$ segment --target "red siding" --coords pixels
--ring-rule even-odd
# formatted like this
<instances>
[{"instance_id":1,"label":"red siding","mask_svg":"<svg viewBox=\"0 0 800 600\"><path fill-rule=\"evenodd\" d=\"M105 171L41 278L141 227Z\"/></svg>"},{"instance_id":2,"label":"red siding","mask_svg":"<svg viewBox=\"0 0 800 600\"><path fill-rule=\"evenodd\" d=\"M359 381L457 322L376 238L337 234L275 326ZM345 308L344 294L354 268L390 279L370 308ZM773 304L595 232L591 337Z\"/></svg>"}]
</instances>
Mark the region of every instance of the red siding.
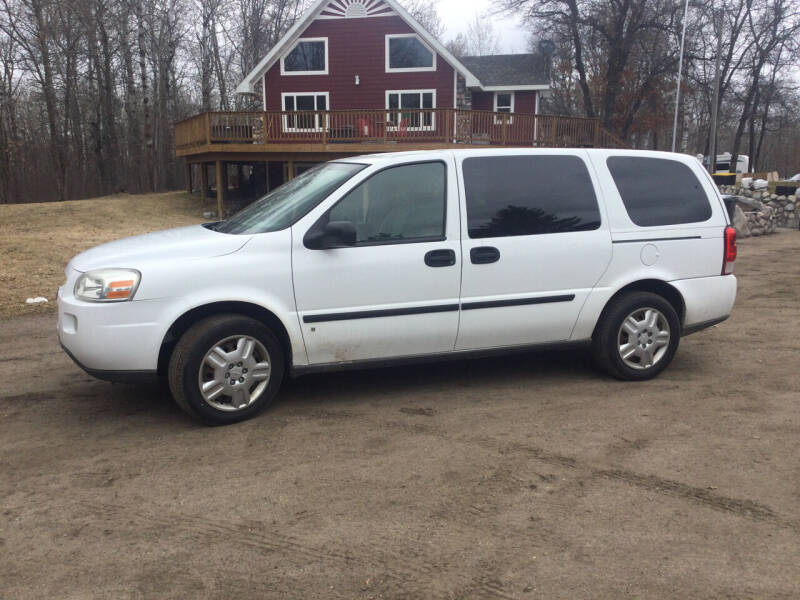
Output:
<instances>
[{"instance_id":1,"label":"red siding","mask_svg":"<svg viewBox=\"0 0 800 600\"><path fill-rule=\"evenodd\" d=\"M533 91L517 91L515 94L515 103L514 112L526 114L530 114L535 113L535 96L537 92Z\"/></svg>"},{"instance_id":2,"label":"red siding","mask_svg":"<svg viewBox=\"0 0 800 600\"><path fill-rule=\"evenodd\" d=\"M514 113L529 114L535 113L535 91L529 91L516 91L514 99ZM494 92L473 92L472 97L472 108L475 110L493 110L494 106Z\"/></svg>"},{"instance_id":3,"label":"red siding","mask_svg":"<svg viewBox=\"0 0 800 600\"><path fill-rule=\"evenodd\" d=\"M436 108L449 108L454 106L454 69L437 55L436 61L437 69L431 72L385 73L385 34L412 33L412 29L398 16L383 17L326 19L312 22L301 37L328 37L329 75L281 76L279 60L265 75L267 111L282 110L281 97L282 92L330 92L330 110L360 109L385 109L385 90L420 89L436 89ZM355 85L355 75L360 76L360 85Z\"/></svg>"}]
</instances>

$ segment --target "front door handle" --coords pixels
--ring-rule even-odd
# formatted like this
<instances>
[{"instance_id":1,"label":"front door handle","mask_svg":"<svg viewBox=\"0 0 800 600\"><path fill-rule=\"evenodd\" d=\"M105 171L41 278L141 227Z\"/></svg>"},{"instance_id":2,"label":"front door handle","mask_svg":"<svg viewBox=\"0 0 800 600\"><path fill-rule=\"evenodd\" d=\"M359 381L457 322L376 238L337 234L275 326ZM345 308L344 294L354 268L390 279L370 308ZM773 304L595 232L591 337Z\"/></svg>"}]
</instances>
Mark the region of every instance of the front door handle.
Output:
<instances>
[{"instance_id":1,"label":"front door handle","mask_svg":"<svg viewBox=\"0 0 800 600\"><path fill-rule=\"evenodd\" d=\"M488 246L483 246L481 247L475 247L470 250L470 259L473 264L486 264L495 262L500 259L500 252L497 248Z\"/></svg>"},{"instance_id":2,"label":"front door handle","mask_svg":"<svg viewBox=\"0 0 800 600\"><path fill-rule=\"evenodd\" d=\"M424 257L425 264L430 267L445 267L454 265L456 260L455 254L454 250L448 249L440 249L436 250L432 250L426 253Z\"/></svg>"}]
</instances>

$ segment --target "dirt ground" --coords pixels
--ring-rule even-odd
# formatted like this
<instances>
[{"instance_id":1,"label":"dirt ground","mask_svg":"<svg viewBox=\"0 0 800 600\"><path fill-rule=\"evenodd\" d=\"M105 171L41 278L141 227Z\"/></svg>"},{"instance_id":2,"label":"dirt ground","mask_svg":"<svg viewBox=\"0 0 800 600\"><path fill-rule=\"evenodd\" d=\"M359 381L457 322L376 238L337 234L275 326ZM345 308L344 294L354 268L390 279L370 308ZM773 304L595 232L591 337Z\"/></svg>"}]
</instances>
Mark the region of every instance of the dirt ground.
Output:
<instances>
[{"instance_id":1,"label":"dirt ground","mask_svg":"<svg viewBox=\"0 0 800 600\"><path fill-rule=\"evenodd\" d=\"M56 289L64 282L64 267L73 256L89 248L115 239L162 229L203 222L200 200L184 192L134 195L123 194L85 200L45 203L0 205L0 222L3 228L0 234L0 319L14 316L55 312ZM26 305L26 298L43 296L50 302L40 305Z\"/></svg>"},{"instance_id":2,"label":"dirt ground","mask_svg":"<svg viewBox=\"0 0 800 600\"><path fill-rule=\"evenodd\" d=\"M315 376L289 381L276 405L252 421L225 428L203 428L178 411L161 388L114 386L85 376L58 348L53 314L0 321L0 598L565 598L798 598L800 589L800 232L783 230L780 234L740 242L739 295L731 320L683 340L673 365L656 381L626 384L599 375L583 352L566 352Z\"/></svg>"}]
</instances>

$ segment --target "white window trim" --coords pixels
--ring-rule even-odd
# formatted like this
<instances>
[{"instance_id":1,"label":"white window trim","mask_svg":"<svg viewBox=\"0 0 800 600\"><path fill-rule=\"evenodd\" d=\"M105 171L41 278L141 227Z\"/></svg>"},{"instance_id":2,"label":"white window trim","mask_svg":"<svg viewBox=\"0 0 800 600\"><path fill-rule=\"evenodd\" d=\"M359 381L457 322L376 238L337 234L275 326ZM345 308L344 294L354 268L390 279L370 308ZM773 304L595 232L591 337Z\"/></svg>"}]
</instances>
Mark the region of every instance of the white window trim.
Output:
<instances>
[{"instance_id":1,"label":"white window trim","mask_svg":"<svg viewBox=\"0 0 800 600\"><path fill-rule=\"evenodd\" d=\"M436 71L437 67L437 52L419 36L415 33L408 34L387 34L385 37L385 73L392 73L421 72L429 72ZM390 68L390 40L397 38L409 38L411 37L416 38L432 55L432 67Z\"/></svg>"},{"instance_id":2,"label":"white window trim","mask_svg":"<svg viewBox=\"0 0 800 600\"><path fill-rule=\"evenodd\" d=\"M387 110L386 119L387 124L386 127L387 131L397 131L399 128L399 123L401 119L398 119L398 126L389 126L390 120L389 116L395 111L399 116L405 110L401 107L395 110L389 108L389 94L411 94L415 93L420 95L420 104L422 104L421 99L422 94L427 93L432 93L431 122L429 126L422 125L422 119L419 127L407 127L407 131L434 131L436 128L436 113L435 111L437 102L436 95L436 89L420 89L418 90L387 90L385 93L385 105ZM421 107L419 110L428 110ZM404 109L407 110L414 110L412 109Z\"/></svg>"},{"instance_id":3,"label":"white window trim","mask_svg":"<svg viewBox=\"0 0 800 600\"><path fill-rule=\"evenodd\" d=\"M326 112L331 110L330 103L330 96L329 92L283 92L281 95L281 112L311 112L313 111L297 111L297 107L296 96L314 96L314 106L316 107L316 96L326 96L326 107L325 111L319 111L315 108L314 112ZM288 120L289 115L283 115L282 120L282 127L284 132L322 132L325 124L320 122L320 114L314 114L314 126L310 128L293 127L289 127ZM285 106L285 98L289 96L295 97L295 111L286 111ZM295 115L295 124L297 124L297 118Z\"/></svg>"},{"instance_id":4,"label":"white window trim","mask_svg":"<svg viewBox=\"0 0 800 600\"><path fill-rule=\"evenodd\" d=\"M482 91L531 91L545 91L550 89L549 84L539 84L535 85L521 85L499 86L481 86Z\"/></svg>"},{"instance_id":5,"label":"white window trim","mask_svg":"<svg viewBox=\"0 0 800 600\"><path fill-rule=\"evenodd\" d=\"M329 54L328 50L329 46L327 37L314 37L312 38L300 38L294 42L291 46L280 58L280 70L282 76L324 75L329 75ZM300 42L324 42L325 56L325 68L321 71L285 71L285 59L297 46Z\"/></svg>"},{"instance_id":6,"label":"white window trim","mask_svg":"<svg viewBox=\"0 0 800 600\"><path fill-rule=\"evenodd\" d=\"M494 92L493 101L493 112L498 113L498 95L510 94L510 113L514 114L515 100L515 96L514 92ZM495 115L495 124L502 124L502 119L499 115ZM510 124L513 122L513 117L509 116L507 119L507 123Z\"/></svg>"}]
</instances>

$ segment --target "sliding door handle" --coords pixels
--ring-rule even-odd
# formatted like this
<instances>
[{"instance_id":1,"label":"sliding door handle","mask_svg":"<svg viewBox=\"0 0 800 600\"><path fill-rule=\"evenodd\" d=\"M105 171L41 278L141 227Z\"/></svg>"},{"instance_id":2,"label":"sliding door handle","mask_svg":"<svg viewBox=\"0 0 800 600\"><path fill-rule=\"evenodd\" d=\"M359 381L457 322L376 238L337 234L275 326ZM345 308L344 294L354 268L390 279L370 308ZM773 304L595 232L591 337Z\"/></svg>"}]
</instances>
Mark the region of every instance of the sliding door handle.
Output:
<instances>
[{"instance_id":1,"label":"sliding door handle","mask_svg":"<svg viewBox=\"0 0 800 600\"><path fill-rule=\"evenodd\" d=\"M445 267L454 265L456 261L456 258L454 250L448 249L440 249L436 250L431 250L425 254L424 259L425 264L430 267Z\"/></svg>"},{"instance_id":2,"label":"sliding door handle","mask_svg":"<svg viewBox=\"0 0 800 600\"><path fill-rule=\"evenodd\" d=\"M470 259L473 264L486 264L495 262L500 259L500 252L497 248L488 246L483 246L481 247L475 247L470 250Z\"/></svg>"}]
</instances>

